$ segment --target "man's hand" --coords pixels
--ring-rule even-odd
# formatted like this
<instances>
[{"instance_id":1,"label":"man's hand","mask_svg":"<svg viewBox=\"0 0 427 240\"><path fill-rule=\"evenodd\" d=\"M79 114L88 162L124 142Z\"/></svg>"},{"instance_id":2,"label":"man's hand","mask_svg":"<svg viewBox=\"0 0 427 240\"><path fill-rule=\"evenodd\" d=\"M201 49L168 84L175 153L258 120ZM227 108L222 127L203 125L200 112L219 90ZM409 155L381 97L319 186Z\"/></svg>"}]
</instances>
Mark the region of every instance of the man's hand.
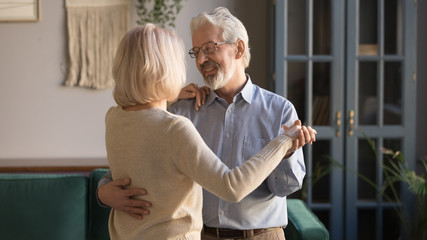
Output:
<instances>
[{"instance_id":1,"label":"man's hand","mask_svg":"<svg viewBox=\"0 0 427 240\"><path fill-rule=\"evenodd\" d=\"M311 144L316 141L316 140L315 136L318 132L309 126L301 126L300 120L296 120L293 124L301 127L301 129L295 139L294 139L292 148L290 149L289 150L284 158L288 158L297 150L302 147L306 144L309 143ZM286 133L289 129L291 129L284 125L282 126Z\"/></svg>"},{"instance_id":2,"label":"man's hand","mask_svg":"<svg viewBox=\"0 0 427 240\"><path fill-rule=\"evenodd\" d=\"M178 96L178 99L185 99L196 98L195 110L198 111L198 110L202 104L205 104L206 96L210 94L210 90L208 87L204 86L200 88L199 88L197 84L192 83L186 86L187 87L182 88Z\"/></svg>"},{"instance_id":3,"label":"man's hand","mask_svg":"<svg viewBox=\"0 0 427 240\"><path fill-rule=\"evenodd\" d=\"M137 219L143 219L143 215L147 215L151 212L147 208L151 206L151 203L144 200L133 199L134 196L146 195L146 190L141 188L137 188L125 189L132 181L128 178L114 180L111 182L103 185L98 188L98 198L102 203L111 207L117 210L122 211Z\"/></svg>"}]
</instances>

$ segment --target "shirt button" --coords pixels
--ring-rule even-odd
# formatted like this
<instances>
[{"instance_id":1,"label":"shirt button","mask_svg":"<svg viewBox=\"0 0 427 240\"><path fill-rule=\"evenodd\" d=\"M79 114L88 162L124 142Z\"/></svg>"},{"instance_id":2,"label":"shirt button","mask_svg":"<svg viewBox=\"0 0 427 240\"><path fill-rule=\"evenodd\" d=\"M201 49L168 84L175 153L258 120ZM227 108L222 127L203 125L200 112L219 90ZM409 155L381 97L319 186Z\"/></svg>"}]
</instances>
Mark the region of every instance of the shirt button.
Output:
<instances>
[{"instance_id":1,"label":"shirt button","mask_svg":"<svg viewBox=\"0 0 427 240\"><path fill-rule=\"evenodd\" d=\"M224 215L224 211L222 209L220 212L221 215Z\"/></svg>"},{"instance_id":2,"label":"shirt button","mask_svg":"<svg viewBox=\"0 0 427 240\"><path fill-rule=\"evenodd\" d=\"M226 133L226 137L229 138L230 137L230 133Z\"/></svg>"}]
</instances>

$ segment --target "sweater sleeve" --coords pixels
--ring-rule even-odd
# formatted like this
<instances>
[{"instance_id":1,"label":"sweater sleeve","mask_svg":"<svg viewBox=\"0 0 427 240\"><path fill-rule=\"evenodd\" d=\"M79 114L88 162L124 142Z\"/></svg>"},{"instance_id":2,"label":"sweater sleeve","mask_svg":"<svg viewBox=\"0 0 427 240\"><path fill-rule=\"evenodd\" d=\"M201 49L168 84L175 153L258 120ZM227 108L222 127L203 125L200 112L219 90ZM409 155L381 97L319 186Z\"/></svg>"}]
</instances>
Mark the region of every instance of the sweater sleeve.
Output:
<instances>
[{"instance_id":1,"label":"sweater sleeve","mask_svg":"<svg viewBox=\"0 0 427 240\"><path fill-rule=\"evenodd\" d=\"M257 154L241 165L233 169L229 169L209 148L205 143L193 125L188 119L182 118L178 118L171 128L171 155L177 168L207 190L220 197L228 201L238 202L260 185L266 178L277 166L285 155L288 149L292 147L292 139L285 135L280 135L274 139Z\"/></svg>"}]
</instances>

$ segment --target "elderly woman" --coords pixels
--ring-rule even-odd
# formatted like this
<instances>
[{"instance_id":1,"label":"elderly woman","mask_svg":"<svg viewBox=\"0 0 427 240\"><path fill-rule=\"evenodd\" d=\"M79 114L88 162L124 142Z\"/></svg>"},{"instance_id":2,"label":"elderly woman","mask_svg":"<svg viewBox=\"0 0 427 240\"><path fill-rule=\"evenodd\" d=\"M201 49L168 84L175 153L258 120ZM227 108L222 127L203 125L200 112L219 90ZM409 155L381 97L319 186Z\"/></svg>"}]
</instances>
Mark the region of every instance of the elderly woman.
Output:
<instances>
[{"instance_id":1,"label":"elderly woman","mask_svg":"<svg viewBox=\"0 0 427 240\"><path fill-rule=\"evenodd\" d=\"M140 221L120 211L112 210L109 225L111 239L199 239L202 226L202 187L228 201L239 201L261 184L264 180L276 167L290 149L301 130L300 126L294 125L272 141L256 155L238 167L231 170L208 148L193 125L187 118L169 113L167 109L167 101L172 101L177 97L186 80L183 42L174 32L150 24L130 30L121 41L114 60L113 73L115 81L114 98L118 105L110 108L106 115L106 143L107 155L113 179L129 177L133 180L130 187L144 186L149 193L143 199L157 204L152 207L150 214Z\"/></svg>"}]
</instances>

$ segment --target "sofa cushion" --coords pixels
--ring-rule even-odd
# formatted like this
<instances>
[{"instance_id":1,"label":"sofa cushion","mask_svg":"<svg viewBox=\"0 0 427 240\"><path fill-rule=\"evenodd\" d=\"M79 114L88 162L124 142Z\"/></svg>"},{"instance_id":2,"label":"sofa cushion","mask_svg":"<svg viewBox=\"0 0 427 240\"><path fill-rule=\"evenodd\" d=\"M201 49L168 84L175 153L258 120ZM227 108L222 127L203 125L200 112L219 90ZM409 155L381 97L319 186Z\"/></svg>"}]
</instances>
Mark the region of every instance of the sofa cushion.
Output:
<instances>
[{"instance_id":1,"label":"sofa cushion","mask_svg":"<svg viewBox=\"0 0 427 240\"><path fill-rule=\"evenodd\" d=\"M86 239L87 186L87 179L85 176L76 174L0 174L0 225L1 239L22 239L67 240Z\"/></svg>"},{"instance_id":2,"label":"sofa cushion","mask_svg":"<svg viewBox=\"0 0 427 240\"><path fill-rule=\"evenodd\" d=\"M88 238L90 240L109 240L108 223L110 208L101 207L98 203L96 196L96 192L98 183L102 176L108 172L108 169L95 169L90 173L89 178L89 201Z\"/></svg>"}]
</instances>

